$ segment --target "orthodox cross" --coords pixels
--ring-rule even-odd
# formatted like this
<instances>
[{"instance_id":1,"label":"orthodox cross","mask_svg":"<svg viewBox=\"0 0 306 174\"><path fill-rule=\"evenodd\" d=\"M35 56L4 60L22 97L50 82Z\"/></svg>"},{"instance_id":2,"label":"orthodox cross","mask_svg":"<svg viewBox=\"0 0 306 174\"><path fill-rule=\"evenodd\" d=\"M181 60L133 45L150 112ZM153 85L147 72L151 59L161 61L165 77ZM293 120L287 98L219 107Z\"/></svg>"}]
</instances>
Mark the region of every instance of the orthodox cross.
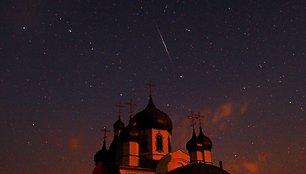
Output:
<instances>
[{"instance_id":1,"label":"orthodox cross","mask_svg":"<svg viewBox=\"0 0 306 174\"><path fill-rule=\"evenodd\" d=\"M199 122L199 126L201 127L201 118L204 118L205 115L204 115L199 112L198 113L196 116L198 118Z\"/></svg>"},{"instance_id":2,"label":"orthodox cross","mask_svg":"<svg viewBox=\"0 0 306 174\"><path fill-rule=\"evenodd\" d=\"M120 110L124 107L121 103L120 101L119 104L116 105L116 106L118 109L118 114L120 120L121 112L123 110Z\"/></svg>"},{"instance_id":3,"label":"orthodox cross","mask_svg":"<svg viewBox=\"0 0 306 174\"><path fill-rule=\"evenodd\" d=\"M127 104L129 107L129 117L132 118L133 114L133 107L137 105L133 103L132 99L131 98L129 102L127 102Z\"/></svg>"},{"instance_id":4,"label":"orthodox cross","mask_svg":"<svg viewBox=\"0 0 306 174\"><path fill-rule=\"evenodd\" d=\"M190 118L192 123L193 130L194 130L195 122L196 114L195 116L194 112L191 112L189 116L188 114L188 118Z\"/></svg>"},{"instance_id":5,"label":"orthodox cross","mask_svg":"<svg viewBox=\"0 0 306 174\"><path fill-rule=\"evenodd\" d=\"M149 96L153 95L152 94L152 89L154 85L153 84L151 80L147 83L148 86L148 88Z\"/></svg>"},{"instance_id":6,"label":"orthodox cross","mask_svg":"<svg viewBox=\"0 0 306 174\"><path fill-rule=\"evenodd\" d=\"M100 130L104 132L103 141L104 145L105 144L107 136L107 132L111 132L110 131L109 129L108 131L104 125L104 128Z\"/></svg>"}]
</instances>

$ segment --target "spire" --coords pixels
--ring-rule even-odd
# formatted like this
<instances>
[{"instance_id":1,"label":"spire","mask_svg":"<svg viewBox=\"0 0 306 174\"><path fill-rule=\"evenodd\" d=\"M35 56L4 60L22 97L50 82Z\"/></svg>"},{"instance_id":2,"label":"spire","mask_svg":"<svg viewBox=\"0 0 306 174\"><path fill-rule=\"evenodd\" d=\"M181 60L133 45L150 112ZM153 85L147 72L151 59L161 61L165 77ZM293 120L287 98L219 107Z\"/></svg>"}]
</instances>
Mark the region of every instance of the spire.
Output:
<instances>
[{"instance_id":1,"label":"spire","mask_svg":"<svg viewBox=\"0 0 306 174\"><path fill-rule=\"evenodd\" d=\"M121 103L120 101L116 106L118 110L118 120L120 120L122 110L120 110L124 107Z\"/></svg>"},{"instance_id":2,"label":"spire","mask_svg":"<svg viewBox=\"0 0 306 174\"><path fill-rule=\"evenodd\" d=\"M203 144L203 149L205 149L211 151L212 147L212 142L208 137L204 135L202 128L201 122L201 118L204 118L204 115L199 112L198 111L197 117L199 121L199 130L200 128L198 138L199 142Z\"/></svg>"},{"instance_id":3,"label":"spire","mask_svg":"<svg viewBox=\"0 0 306 174\"><path fill-rule=\"evenodd\" d=\"M126 103L129 107L129 114L130 120L133 116L133 107L137 105L134 103L133 102L131 98L130 101Z\"/></svg>"},{"instance_id":4,"label":"spire","mask_svg":"<svg viewBox=\"0 0 306 174\"><path fill-rule=\"evenodd\" d=\"M190 140L186 143L186 149L190 152L196 151L197 149L197 138L194 127L195 124L194 119L195 121L195 116L194 112L191 112L190 115L186 116L191 119L192 127L192 136Z\"/></svg>"},{"instance_id":5,"label":"spire","mask_svg":"<svg viewBox=\"0 0 306 174\"><path fill-rule=\"evenodd\" d=\"M195 122L196 114L195 116L194 112L191 112L189 116L188 114L188 118L192 119L191 120L192 128L193 128L193 132L194 132Z\"/></svg>"},{"instance_id":6,"label":"spire","mask_svg":"<svg viewBox=\"0 0 306 174\"><path fill-rule=\"evenodd\" d=\"M147 83L148 88L148 92L151 99L152 93L152 89L154 86L151 80Z\"/></svg>"},{"instance_id":7,"label":"spire","mask_svg":"<svg viewBox=\"0 0 306 174\"><path fill-rule=\"evenodd\" d=\"M151 80L147 83L148 88L149 100L149 102L146 108L155 107L154 102L153 104L152 94L154 85L153 84Z\"/></svg>"},{"instance_id":8,"label":"spire","mask_svg":"<svg viewBox=\"0 0 306 174\"><path fill-rule=\"evenodd\" d=\"M199 112L196 114L197 119L198 118L200 130L202 130L202 124L201 126L202 122L201 124L201 118L204 118L205 115L204 115Z\"/></svg>"},{"instance_id":9,"label":"spire","mask_svg":"<svg viewBox=\"0 0 306 174\"><path fill-rule=\"evenodd\" d=\"M102 129L100 130L104 132L103 140L103 144L102 149L97 152L94 156L94 160L96 164L99 162L105 161L107 159L108 153L107 155L108 151L106 147L106 133L110 131L105 128L107 127L105 127Z\"/></svg>"},{"instance_id":10,"label":"spire","mask_svg":"<svg viewBox=\"0 0 306 174\"><path fill-rule=\"evenodd\" d=\"M114 135L117 136L119 135L121 131L124 127L125 126L123 122L121 120L121 108L123 108L123 105L121 103L120 101L118 105L115 106L118 108L118 119L113 125L114 131Z\"/></svg>"},{"instance_id":11,"label":"spire","mask_svg":"<svg viewBox=\"0 0 306 174\"><path fill-rule=\"evenodd\" d=\"M103 129L100 130L104 132L103 141L103 145L104 147L106 143L107 133L107 132L111 132L105 128L107 127L105 125ZM106 148L106 147L105 146L105 148Z\"/></svg>"}]
</instances>

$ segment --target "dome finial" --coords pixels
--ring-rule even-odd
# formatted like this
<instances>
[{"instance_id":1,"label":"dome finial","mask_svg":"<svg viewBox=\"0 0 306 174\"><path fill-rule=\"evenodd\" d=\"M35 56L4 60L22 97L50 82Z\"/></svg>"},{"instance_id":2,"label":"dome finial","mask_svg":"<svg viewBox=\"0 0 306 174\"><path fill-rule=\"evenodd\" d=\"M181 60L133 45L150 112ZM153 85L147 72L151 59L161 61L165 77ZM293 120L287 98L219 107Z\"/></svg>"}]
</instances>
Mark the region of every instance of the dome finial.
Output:
<instances>
[{"instance_id":1,"label":"dome finial","mask_svg":"<svg viewBox=\"0 0 306 174\"><path fill-rule=\"evenodd\" d=\"M202 117L203 119L205 115L204 115L199 112L198 112L195 117L197 117L198 118L200 130L202 130L201 119Z\"/></svg>"},{"instance_id":2,"label":"dome finial","mask_svg":"<svg viewBox=\"0 0 306 174\"><path fill-rule=\"evenodd\" d=\"M191 119L191 122L193 130L194 131L195 122L196 114L195 116L194 112L191 111L190 115L186 116Z\"/></svg>"},{"instance_id":3,"label":"dome finial","mask_svg":"<svg viewBox=\"0 0 306 174\"><path fill-rule=\"evenodd\" d=\"M151 99L152 93L152 89L154 85L153 84L151 80L147 83L148 88L148 92Z\"/></svg>"},{"instance_id":4,"label":"dome finial","mask_svg":"<svg viewBox=\"0 0 306 174\"><path fill-rule=\"evenodd\" d=\"M133 107L136 106L135 102L134 104L132 99L131 98L129 102L127 102L127 104L129 107L129 114L130 120L133 116Z\"/></svg>"},{"instance_id":5,"label":"dome finial","mask_svg":"<svg viewBox=\"0 0 306 174\"><path fill-rule=\"evenodd\" d=\"M205 116L203 115L199 112L198 111L197 117L199 121L199 130L200 128L198 138L199 142L203 144L203 149L207 149L207 150L211 151L212 147L212 142L208 137L204 135L201 124L201 118L202 118Z\"/></svg>"},{"instance_id":6,"label":"dome finial","mask_svg":"<svg viewBox=\"0 0 306 174\"><path fill-rule=\"evenodd\" d=\"M116 106L118 110L118 120L120 120L121 114L121 109L124 107L121 103L120 101Z\"/></svg>"},{"instance_id":7,"label":"dome finial","mask_svg":"<svg viewBox=\"0 0 306 174\"><path fill-rule=\"evenodd\" d=\"M103 129L100 130L104 132L103 141L103 146L106 146L106 144L107 132L111 132L105 128L107 127L105 126L104 125Z\"/></svg>"}]
</instances>

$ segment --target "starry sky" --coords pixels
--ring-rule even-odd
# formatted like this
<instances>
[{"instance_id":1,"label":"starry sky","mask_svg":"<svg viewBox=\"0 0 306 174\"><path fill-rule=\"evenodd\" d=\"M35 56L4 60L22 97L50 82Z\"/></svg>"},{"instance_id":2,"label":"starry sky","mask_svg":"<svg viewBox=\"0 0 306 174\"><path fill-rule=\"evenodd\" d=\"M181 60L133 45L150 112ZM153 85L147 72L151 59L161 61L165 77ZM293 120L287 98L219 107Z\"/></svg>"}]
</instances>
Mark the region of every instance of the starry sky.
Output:
<instances>
[{"instance_id":1,"label":"starry sky","mask_svg":"<svg viewBox=\"0 0 306 174\"><path fill-rule=\"evenodd\" d=\"M44 173L49 174L77 174L92 173L94 166L93 155L101 148L103 134L100 130L105 126L110 130L119 113L116 105L120 102L125 103L131 99L136 103L134 113L141 111L148 103L148 81L152 80L154 85L152 94L155 105L170 116L174 124L173 137L173 149L185 149L185 143L191 136L191 123L187 116L192 110L206 116L202 119L204 132L213 142L213 161L217 166L219 160L223 160L224 168L234 174L255 174L286 173L305 174L306 149L306 58L306 4L304 0L280 1L258 0L231 0L227 1L191 0L163 1L159 0L137 1L102 1L98 0L76 1L44 0L13 1L1 2L0 9L0 124L0 173L13 174L17 173L32 174ZM122 118L126 124L128 120L128 109L127 105L122 111ZM112 133L108 133L107 146L112 141Z\"/></svg>"}]
</instances>

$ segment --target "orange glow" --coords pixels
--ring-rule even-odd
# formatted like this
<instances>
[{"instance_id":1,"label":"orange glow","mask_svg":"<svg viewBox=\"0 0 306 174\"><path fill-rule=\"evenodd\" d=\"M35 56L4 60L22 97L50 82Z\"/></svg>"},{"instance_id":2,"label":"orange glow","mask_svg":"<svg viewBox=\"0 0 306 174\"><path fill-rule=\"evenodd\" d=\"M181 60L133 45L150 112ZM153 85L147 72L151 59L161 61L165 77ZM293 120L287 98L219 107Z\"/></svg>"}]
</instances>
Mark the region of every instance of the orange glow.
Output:
<instances>
[{"instance_id":1,"label":"orange glow","mask_svg":"<svg viewBox=\"0 0 306 174\"><path fill-rule=\"evenodd\" d=\"M242 164L245 169L251 173L258 173L259 169L259 167L257 163L253 162L245 162Z\"/></svg>"},{"instance_id":2,"label":"orange glow","mask_svg":"<svg viewBox=\"0 0 306 174\"><path fill-rule=\"evenodd\" d=\"M211 120L215 123L227 118L230 117L233 112L233 104L231 103L226 103L224 104L217 109L213 116L213 120Z\"/></svg>"},{"instance_id":3,"label":"orange glow","mask_svg":"<svg viewBox=\"0 0 306 174\"><path fill-rule=\"evenodd\" d=\"M233 160L228 162L229 163L225 163L225 169L226 169L231 173L240 173L240 172L256 174L259 173L259 172L263 165L269 161L272 155L272 153L270 152L262 152L257 154L257 158L251 161L237 161Z\"/></svg>"},{"instance_id":4,"label":"orange glow","mask_svg":"<svg viewBox=\"0 0 306 174\"><path fill-rule=\"evenodd\" d=\"M257 157L258 161L262 162L266 162L271 158L272 154L271 152L261 152L263 153L259 153Z\"/></svg>"},{"instance_id":5,"label":"orange glow","mask_svg":"<svg viewBox=\"0 0 306 174\"><path fill-rule=\"evenodd\" d=\"M241 115L245 114L248 108L248 104L245 102L243 102L240 106L240 114L243 114Z\"/></svg>"},{"instance_id":6,"label":"orange glow","mask_svg":"<svg viewBox=\"0 0 306 174\"><path fill-rule=\"evenodd\" d=\"M74 151L80 150L81 146L80 140L78 138L74 137L70 137L69 141L68 139L68 143L67 146L68 144L68 149Z\"/></svg>"}]
</instances>

